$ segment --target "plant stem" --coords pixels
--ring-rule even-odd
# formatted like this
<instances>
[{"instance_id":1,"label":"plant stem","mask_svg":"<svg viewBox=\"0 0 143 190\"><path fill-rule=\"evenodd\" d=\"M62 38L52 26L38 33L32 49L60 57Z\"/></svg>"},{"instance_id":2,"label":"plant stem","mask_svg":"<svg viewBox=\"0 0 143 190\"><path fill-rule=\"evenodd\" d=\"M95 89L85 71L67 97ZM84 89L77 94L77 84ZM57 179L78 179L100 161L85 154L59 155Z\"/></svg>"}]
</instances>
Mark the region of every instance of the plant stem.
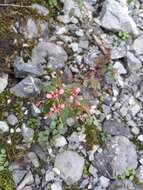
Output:
<instances>
[{"instance_id":1,"label":"plant stem","mask_svg":"<svg viewBox=\"0 0 143 190\"><path fill-rule=\"evenodd\" d=\"M34 8L31 6L22 5L14 4L0 4L0 7L12 7L25 8Z\"/></svg>"}]
</instances>

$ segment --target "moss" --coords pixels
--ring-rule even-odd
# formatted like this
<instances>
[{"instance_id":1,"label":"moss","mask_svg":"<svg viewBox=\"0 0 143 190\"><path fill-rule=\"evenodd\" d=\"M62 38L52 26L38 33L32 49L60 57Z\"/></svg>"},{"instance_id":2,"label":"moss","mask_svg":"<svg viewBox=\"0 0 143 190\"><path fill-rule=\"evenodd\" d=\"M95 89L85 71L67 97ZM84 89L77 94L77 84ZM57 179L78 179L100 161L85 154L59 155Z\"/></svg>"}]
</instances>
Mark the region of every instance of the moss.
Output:
<instances>
[{"instance_id":1,"label":"moss","mask_svg":"<svg viewBox=\"0 0 143 190\"><path fill-rule=\"evenodd\" d=\"M4 112L8 112L7 111L16 115L20 121L22 119L24 114L23 113L21 110L21 107L23 103L22 99L16 97L11 94L9 90L6 90L0 94L0 110L2 110L4 111L0 113L0 120L3 120L5 116L4 117ZM8 104L8 100L11 100L10 104L9 102Z\"/></svg>"},{"instance_id":2,"label":"moss","mask_svg":"<svg viewBox=\"0 0 143 190\"><path fill-rule=\"evenodd\" d=\"M88 121L85 125L86 142L86 147L89 151L90 150L92 149L94 145L102 145L103 143L101 137L100 133L101 135L101 133L93 123L88 123Z\"/></svg>"},{"instance_id":3,"label":"moss","mask_svg":"<svg viewBox=\"0 0 143 190\"><path fill-rule=\"evenodd\" d=\"M3 190L16 190L16 188L15 188L12 180L11 175L9 171L5 172L1 172L0 175L0 188Z\"/></svg>"},{"instance_id":4,"label":"moss","mask_svg":"<svg viewBox=\"0 0 143 190\"><path fill-rule=\"evenodd\" d=\"M137 137L134 137L132 140L132 141L140 151L141 150L143 149L143 145L142 142L137 139Z\"/></svg>"}]
</instances>

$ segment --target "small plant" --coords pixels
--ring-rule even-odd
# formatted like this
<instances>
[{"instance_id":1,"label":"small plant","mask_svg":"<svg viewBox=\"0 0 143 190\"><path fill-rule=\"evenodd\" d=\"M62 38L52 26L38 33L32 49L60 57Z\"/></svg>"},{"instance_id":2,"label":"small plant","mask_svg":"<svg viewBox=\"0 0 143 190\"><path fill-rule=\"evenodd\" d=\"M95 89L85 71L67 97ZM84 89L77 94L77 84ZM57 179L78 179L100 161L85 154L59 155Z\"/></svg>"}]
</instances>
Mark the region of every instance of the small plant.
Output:
<instances>
[{"instance_id":1,"label":"small plant","mask_svg":"<svg viewBox=\"0 0 143 190\"><path fill-rule=\"evenodd\" d=\"M7 159L6 150L5 149L1 149L0 152L0 172L6 171L8 168L8 163Z\"/></svg>"},{"instance_id":2,"label":"small plant","mask_svg":"<svg viewBox=\"0 0 143 190\"><path fill-rule=\"evenodd\" d=\"M135 3L137 1L135 0L128 0L127 2L128 4Z\"/></svg>"},{"instance_id":3,"label":"small plant","mask_svg":"<svg viewBox=\"0 0 143 190\"><path fill-rule=\"evenodd\" d=\"M35 129L39 127L40 125L40 121L38 119L34 118L30 118L28 121L28 123L27 123L29 128Z\"/></svg>"},{"instance_id":4,"label":"small plant","mask_svg":"<svg viewBox=\"0 0 143 190\"><path fill-rule=\"evenodd\" d=\"M57 0L49 0L49 2L48 2L50 6L55 7L59 4L58 3Z\"/></svg>"},{"instance_id":5,"label":"small plant","mask_svg":"<svg viewBox=\"0 0 143 190\"><path fill-rule=\"evenodd\" d=\"M132 181L135 177L136 172L135 169L129 169L122 174L117 176L117 179L123 179L121 180L125 179L128 179Z\"/></svg>"},{"instance_id":6,"label":"small plant","mask_svg":"<svg viewBox=\"0 0 143 190\"><path fill-rule=\"evenodd\" d=\"M101 136L101 140L104 142L106 142L110 140L111 138L111 134L104 132L100 134Z\"/></svg>"},{"instance_id":7,"label":"small plant","mask_svg":"<svg viewBox=\"0 0 143 190\"><path fill-rule=\"evenodd\" d=\"M38 141L41 146L45 147L52 143L52 141L54 137L55 136L59 134L64 134L64 126L57 120L56 116L54 117L53 117L50 123L50 124L49 128L45 130L40 132L38 136Z\"/></svg>"},{"instance_id":8,"label":"small plant","mask_svg":"<svg viewBox=\"0 0 143 190\"><path fill-rule=\"evenodd\" d=\"M66 85L62 83L61 79L57 78L54 78L50 85L47 85L43 87L42 99L37 101L36 104L36 106L40 108L42 113L47 117L52 120L56 118L56 123L59 125L65 126L66 124L67 118L72 117L76 117L76 119L80 118L80 120L86 111L87 113L88 108L87 101L82 99L82 97L79 98L80 88L80 87L75 84L70 85Z\"/></svg>"},{"instance_id":9,"label":"small plant","mask_svg":"<svg viewBox=\"0 0 143 190\"><path fill-rule=\"evenodd\" d=\"M129 33L125 31L120 31L118 34L118 35L121 39L125 41L128 40L129 36Z\"/></svg>"}]
</instances>

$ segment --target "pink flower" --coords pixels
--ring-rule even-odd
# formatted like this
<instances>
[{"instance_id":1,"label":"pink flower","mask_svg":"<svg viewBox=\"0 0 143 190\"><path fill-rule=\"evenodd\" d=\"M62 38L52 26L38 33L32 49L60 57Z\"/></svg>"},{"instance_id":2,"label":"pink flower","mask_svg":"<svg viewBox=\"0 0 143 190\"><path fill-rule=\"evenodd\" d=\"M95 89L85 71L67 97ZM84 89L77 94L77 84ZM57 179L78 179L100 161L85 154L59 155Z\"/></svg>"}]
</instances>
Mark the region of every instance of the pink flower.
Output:
<instances>
[{"instance_id":1,"label":"pink flower","mask_svg":"<svg viewBox=\"0 0 143 190\"><path fill-rule=\"evenodd\" d=\"M72 94L73 96L77 96L80 91L80 88L75 88L72 90Z\"/></svg>"},{"instance_id":2,"label":"pink flower","mask_svg":"<svg viewBox=\"0 0 143 190\"><path fill-rule=\"evenodd\" d=\"M71 101L72 100L75 98L72 96L69 97Z\"/></svg>"},{"instance_id":3,"label":"pink flower","mask_svg":"<svg viewBox=\"0 0 143 190\"><path fill-rule=\"evenodd\" d=\"M40 106L42 103L42 101L38 100L40 101L38 101L35 103L36 107L40 107Z\"/></svg>"},{"instance_id":4,"label":"pink flower","mask_svg":"<svg viewBox=\"0 0 143 190\"><path fill-rule=\"evenodd\" d=\"M60 95L64 94L65 91L64 88L60 88L62 89L59 89L59 93Z\"/></svg>"},{"instance_id":5,"label":"pink flower","mask_svg":"<svg viewBox=\"0 0 143 190\"><path fill-rule=\"evenodd\" d=\"M81 106L81 104L79 100L77 100L76 99L75 104L77 107Z\"/></svg>"},{"instance_id":6,"label":"pink flower","mask_svg":"<svg viewBox=\"0 0 143 190\"><path fill-rule=\"evenodd\" d=\"M47 99L51 99L52 98L52 94L48 93L47 92L46 97Z\"/></svg>"},{"instance_id":7,"label":"pink flower","mask_svg":"<svg viewBox=\"0 0 143 190\"><path fill-rule=\"evenodd\" d=\"M60 108L63 109L65 108L65 104L63 102L61 105L60 103Z\"/></svg>"}]
</instances>

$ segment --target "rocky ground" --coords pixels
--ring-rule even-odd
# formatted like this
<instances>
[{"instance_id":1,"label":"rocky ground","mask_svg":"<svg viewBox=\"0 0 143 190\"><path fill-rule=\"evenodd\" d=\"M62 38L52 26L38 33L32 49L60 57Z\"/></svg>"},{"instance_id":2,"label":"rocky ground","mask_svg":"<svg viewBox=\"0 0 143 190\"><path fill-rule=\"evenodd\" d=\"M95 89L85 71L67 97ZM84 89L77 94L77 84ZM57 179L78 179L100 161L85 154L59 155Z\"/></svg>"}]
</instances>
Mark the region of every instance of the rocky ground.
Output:
<instances>
[{"instance_id":1,"label":"rocky ground","mask_svg":"<svg viewBox=\"0 0 143 190\"><path fill-rule=\"evenodd\" d=\"M26 1L4 0L0 6L0 190L76 190L80 189L103 190L143 190L143 185L143 0L137 0L32 0Z\"/></svg>"}]
</instances>

